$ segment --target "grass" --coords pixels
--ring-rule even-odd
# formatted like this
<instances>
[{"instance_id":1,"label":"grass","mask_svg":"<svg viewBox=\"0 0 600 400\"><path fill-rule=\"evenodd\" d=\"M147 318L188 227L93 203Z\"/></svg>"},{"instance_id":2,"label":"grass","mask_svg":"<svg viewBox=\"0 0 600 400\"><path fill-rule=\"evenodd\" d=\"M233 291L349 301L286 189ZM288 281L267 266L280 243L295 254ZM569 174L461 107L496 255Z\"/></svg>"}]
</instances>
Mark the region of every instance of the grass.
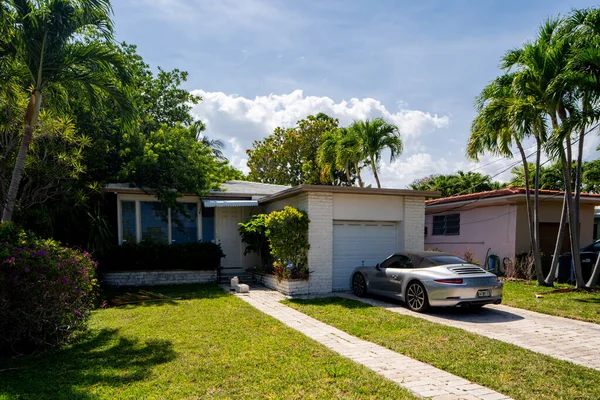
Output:
<instances>
[{"instance_id":1,"label":"grass","mask_svg":"<svg viewBox=\"0 0 600 400\"><path fill-rule=\"evenodd\" d=\"M286 305L355 336L386 347L399 353L429 364L458 376L518 399L600 399L600 371L595 370L545 356L519 347L454 328L413 317L401 315L378 307L374 307L358 301L334 297L319 299L286 301Z\"/></svg>"},{"instance_id":2,"label":"grass","mask_svg":"<svg viewBox=\"0 0 600 400\"><path fill-rule=\"evenodd\" d=\"M62 349L50 351L40 355L0 360L0 399L153 399L246 398L276 399L379 398L413 399L409 392L369 370L344 358L212 285L195 285L186 287L153 290L184 299L175 301L146 303L99 310L93 313L89 330L74 343Z\"/></svg>"},{"instance_id":3,"label":"grass","mask_svg":"<svg viewBox=\"0 0 600 400\"><path fill-rule=\"evenodd\" d=\"M505 282L503 293L503 304L542 313L585 321L596 323L600 323L600 291L590 292L573 292L544 294L553 290L553 288L549 288L537 286L535 282L515 281L517 282ZM555 285L554 289L560 288L573 288L573 286L564 284ZM542 294L543 298L536 298L535 294Z\"/></svg>"}]
</instances>

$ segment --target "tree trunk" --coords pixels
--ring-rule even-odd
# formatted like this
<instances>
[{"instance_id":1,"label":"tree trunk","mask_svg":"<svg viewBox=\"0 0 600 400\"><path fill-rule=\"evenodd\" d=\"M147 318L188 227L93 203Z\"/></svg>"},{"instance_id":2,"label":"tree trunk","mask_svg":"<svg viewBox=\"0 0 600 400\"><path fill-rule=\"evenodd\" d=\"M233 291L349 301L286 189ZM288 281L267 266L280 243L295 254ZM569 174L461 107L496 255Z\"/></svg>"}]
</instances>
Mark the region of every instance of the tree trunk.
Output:
<instances>
[{"instance_id":1,"label":"tree trunk","mask_svg":"<svg viewBox=\"0 0 600 400\"><path fill-rule=\"evenodd\" d=\"M561 249L564 238L564 234L566 226L567 214L567 207L566 192L563 198L563 205L561 214L561 218L557 237L556 246L553 255L551 268L547 277L545 281L546 285L552 286L554 282L558 268Z\"/></svg>"},{"instance_id":2,"label":"tree trunk","mask_svg":"<svg viewBox=\"0 0 600 400\"><path fill-rule=\"evenodd\" d=\"M355 163L356 173L357 171L357 176L359 184L359 187L363 188L362 187L364 186L363 183L360 173L360 171L358 163Z\"/></svg>"},{"instance_id":3,"label":"tree trunk","mask_svg":"<svg viewBox=\"0 0 600 400\"><path fill-rule=\"evenodd\" d=\"M531 203L530 182L529 167L528 169L527 157L522 146L521 142L517 140L516 144L519 150L521 156L524 169L525 192L526 196L526 205L528 220L528 224L530 240L530 250L534 257L534 263L536 271L536 277L539 285L543 284L543 276L540 284L540 277L538 273L538 267L536 257L536 248L534 216ZM540 268L541 266L541 260L540 262ZM537 253L539 256L539 251Z\"/></svg>"},{"instance_id":4,"label":"tree trunk","mask_svg":"<svg viewBox=\"0 0 600 400\"><path fill-rule=\"evenodd\" d=\"M598 279L600 275L600 254L599 254L597 259L592 273L590 277L590 278L586 284L586 287L592 289L597 285Z\"/></svg>"},{"instance_id":5,"label":"tree trunk","mask_svg":"<svg viewBox=\"0 0 600 400\"><path fill-rule=\"evenodd\" d=\"M534 218L534 244L533 248L534 262L538 285L542 286L546 285L543 272L541 256L540 241L540 232L539 209L539 182L540 172L541 144L539 136L536 135L536 160L534 184L534 208L533 212Z\"/></svg>"},{"instance_id":6,"label":"tree trunk","mask_svg":"<svg viewBox=\"0 0 600 400\"><path fill-rule=\"evenodd\" d=\"M370 156L371 160L371 167L379 189L381 186L380 181L378 176L377 171L375 160L373 155Z\"/></svg>"},{"instance_id":7,"label":"tree trunk","mask_svg":"<svg viewBox=\"0 0 600 400\"><path fill-rule=\"evenodd\" d=\"M571 146L571 142L567 136L566 145L566 155L561 151L563 159L563 172L565 180L565 196L567 200L568 217L570 237L571 251L573 261L575 278L577 288L582 288L585 284L582 275L580 251L578 236L579 225L575 218L574 202L571 184L571 170L572 162L570 146Z\"/></svg>"},{"instance_id":8,"label":"tree trunk","mask_svg":"<svg viewBox=\"0 0 600 400\"><path fill-rule=\"evenodd\" d=\"M33 133L37 124L42 98L42 91L35 89L30 98L24 120L24 128L21 142L12 175L11 181L4 205L2 216L2 221L7 222L12 220L13 213L17 198L19 188L21 181L29 146L33 138Z\"/></svg>"},{"instance_id":9,"label":"tree trunk","mask_svg":"<svg viewBox=\"0 0 600 400\"><path fill-rule=\"evenodd\" d=\"M560 149L559 153L561 162L563 167L563 174L565 181L565 199L567 207L567 212L569 225L570 241L572 258L576 284L577 289L583 287L585 283L582 276L580 250L578 237L579 225L575 218L574 205L574 201L572 193L571 182L572 154L571 143L570 136L566 135L564 148ZM556 114L550 114L553 128L555 132L560 128L557 119ZM562 121L565 117L564 107L557 110Z\"/></svg>"}]
</instances>

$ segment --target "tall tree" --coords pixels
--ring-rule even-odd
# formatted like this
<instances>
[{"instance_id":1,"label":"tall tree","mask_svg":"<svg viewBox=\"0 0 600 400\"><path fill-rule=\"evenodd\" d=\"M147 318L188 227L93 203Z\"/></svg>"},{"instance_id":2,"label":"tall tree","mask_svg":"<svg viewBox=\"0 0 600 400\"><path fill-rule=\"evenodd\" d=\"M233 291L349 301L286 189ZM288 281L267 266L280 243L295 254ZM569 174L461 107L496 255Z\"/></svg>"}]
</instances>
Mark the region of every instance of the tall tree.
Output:
<instances>
[{"instance_id":1,"label":"tall tree","mask_svg":"<svg viewBox=\"0 0 600 400\"><path fill-rule=\"evenodd\" d=\"M23 132L3 210L2 221L11 221L27 155L38 120L45 92L60 96L68 89L75 87L85 92L93 99L107 94L119 101L124 115L132 113L131 104L119 82L127 82L129 78L121 57L111 46L113 29L111 18L112 9L109 0L80 1L68 0L9 0L1 9L2 13L8 13L13 24L10 41L16 64L27 72L27 79L22 86L31 92L25 116Z\"/></svg>"},{"instance_id":2,"label":"tall tree","mask_svg":"<svg viewBox=\"0 0 600 400\"><path fill-rule=\"evenodd\" d=\"M347 184L346 174L336 170L333 175L329 174L323 175L318 160L319 149L329 133L338 129L338 120L319 112L316 116L310 116L297 122L296 126L292 128L277 127L273 133L264 139L253 143L253 149L247 150L250 171L248 178L253 181L286 185L313 184L334 184L338 185Z\"/></svg>"},{"instance_id":3,"label":"tall tree","mask_svg":"<svg viewBox=\"0 0 600 400\"><path fill-rule=\"evenodd\" d=\"M539 194L538 196L540 162L542 146L546 136L546 128L540 108L528 98L518 96L512 87L517 74L505 74L488 85L482 92L476 102L478 114L473 123L467 149L467 156L476 160L480 154L487 152L507 157L513 157L512 144L516 145L523 165L524 179L524 186L526 190L526 203L529 226L531 252L533 256L538 284L545 285L540 248L539 213ZM534 181L534 202L532 208L530 189L530 178L527 157L522 144L524 139L529 136L534 136L536 143L536 159Z\"/></svg>"},{"instance_id":4,"label":"tall tree","mask_svg":"<svg viewBox=\"0 0 600 400\"><path fill-rule=\"evenodd\" d=\"M397 126L387 123L383 118L377 118L373 120L355 121L349 128L349 130L355 132L359 139L360 145L362 147L361 152L367 159L371 168L379 189L381 185L378 173L379 165L382 153L386 149L390 151L390 162L394 161L402 154L403 148L403 144Z\"/></svg>"},{"instance_id":5,"label":"tall tree","mask_svg":"<svg viewBox=\"0 0 600 400\"><path fill-rule=\"evenodd\" d=\"M513 88L518 95L531 101L542 110L544 116L550 120L553 132L552 137L547 141L547 146L552 155L559 159L563 170L565 185L565 200L567 204L567 216L569 224L571 249L579 249L579 237L578 206L573 198L571 182L572 148L572 132L579 105L577 92L572 84L573 79L566 79L569 75L568 65L571 58L573 47L572 39L564 31L561 19L550 19L541 26L535 41L525 44L522 48L510 51L504 56L503 67L507 69L516 70ZM581 270L581 262L579 252L575 250L572 254L577 287L584 286ZM578 199L577 192L574 198Z\"/></svg>"}]
</instances>

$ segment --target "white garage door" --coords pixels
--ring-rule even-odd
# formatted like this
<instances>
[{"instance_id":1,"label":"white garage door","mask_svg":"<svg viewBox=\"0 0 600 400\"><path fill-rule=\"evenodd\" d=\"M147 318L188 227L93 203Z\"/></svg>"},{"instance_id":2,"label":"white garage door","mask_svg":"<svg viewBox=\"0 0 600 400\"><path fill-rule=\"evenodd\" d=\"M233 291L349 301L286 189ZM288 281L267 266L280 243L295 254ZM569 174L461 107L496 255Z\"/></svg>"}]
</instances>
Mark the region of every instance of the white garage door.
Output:
<instances>
[{"instance_id":1,"label":"white garage door","mask_svg":"<svg viewBox=\"0 0 600 400\"><path fill-rule=\"evenodd\" d=\"M333 290L350 290L350 275L356 266L367 265L374 265L381 261L394 252L401 250L397 248L397 226L395 222L340 221L333 221Z\"/></svg>"}]
</instances>

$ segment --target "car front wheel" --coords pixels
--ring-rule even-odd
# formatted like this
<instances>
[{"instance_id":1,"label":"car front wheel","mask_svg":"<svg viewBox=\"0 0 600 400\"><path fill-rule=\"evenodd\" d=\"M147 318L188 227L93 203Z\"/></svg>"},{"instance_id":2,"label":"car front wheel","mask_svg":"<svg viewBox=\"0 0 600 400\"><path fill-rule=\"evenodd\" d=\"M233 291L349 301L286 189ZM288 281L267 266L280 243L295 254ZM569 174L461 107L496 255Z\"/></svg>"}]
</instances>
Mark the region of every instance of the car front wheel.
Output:
<instances>
[{"instance_id":1,"label":"car front wheel","mask_svg":"<svg viewBox=\"0 0 600 400\"><path fill-rule=\"evenodd\" d=\"M365 296L367 292L367 288L366 281L364 277L361 273L356 273L353 275L352 282L352 289L354 294L359 297L363 297Z\"/></svg>"},{"instance_id":2,"label":"car front wheel","mask_svg":"<svg viewBox=\"0 0 600 400\"><path fill-rule=\"evenodd\" d=\"M426 290L422 284L418 282L411 282L408 286L406 292L406 303L409 308L413 311L418 312L424 312L429 308L429 304Z\"/></svg>"}]
</instances>

